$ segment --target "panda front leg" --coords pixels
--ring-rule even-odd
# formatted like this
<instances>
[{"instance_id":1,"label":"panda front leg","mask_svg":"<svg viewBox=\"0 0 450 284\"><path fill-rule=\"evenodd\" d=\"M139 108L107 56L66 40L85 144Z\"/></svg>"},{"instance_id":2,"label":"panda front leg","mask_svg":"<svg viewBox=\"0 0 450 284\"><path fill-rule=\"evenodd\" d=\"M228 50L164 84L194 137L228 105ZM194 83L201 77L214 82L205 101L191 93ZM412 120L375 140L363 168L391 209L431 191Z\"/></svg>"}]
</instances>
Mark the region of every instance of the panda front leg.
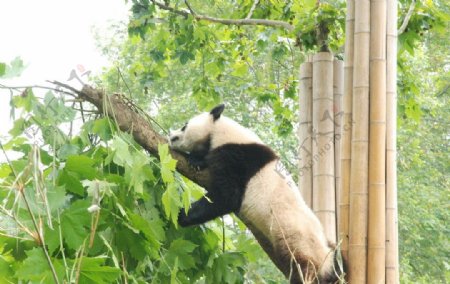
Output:
<instances>
[{"instance_id":1,"label":"panda front leg","mask_svg":"<svg viewBox=\"0 0 450 284\"><path fill-rule=\"evenodd\" d=\"M188 153L187 158L189 165L198 171L203 170L207 168L207 164L206 160L204 156L199 156L195 154L189 154Z\"/></svg>"},{"instance_id":2,"label":"panda front leg","mask_svg":"<svg viewBox=\"0 0 450 284\"><path fill-rule=\"evenodd\" d=\"M188 162L189 166L190 166L196 170L198 171L206 169L208 165L207 164L205 157L205 155L196 153L197 152L190 153L186 153L181 151L175 150L175 151L183 156Z\"/></svg>"},{"instance_id":3,"label":"panda front leg","mask_svg":"<svg viewBox=\"0 0 450 284\"><path fill-rule=\"evenodd\" d=\"M193 203L192 203L191 207L186 214L184 209L181 209L178 216L178 221L179 225L183 227L202 224L208 221L212 220L216 218L232 212L233 211L222 204L216 203L211 203L206 197L202 197L201 199Z\"/></svg>"}]
</instances>

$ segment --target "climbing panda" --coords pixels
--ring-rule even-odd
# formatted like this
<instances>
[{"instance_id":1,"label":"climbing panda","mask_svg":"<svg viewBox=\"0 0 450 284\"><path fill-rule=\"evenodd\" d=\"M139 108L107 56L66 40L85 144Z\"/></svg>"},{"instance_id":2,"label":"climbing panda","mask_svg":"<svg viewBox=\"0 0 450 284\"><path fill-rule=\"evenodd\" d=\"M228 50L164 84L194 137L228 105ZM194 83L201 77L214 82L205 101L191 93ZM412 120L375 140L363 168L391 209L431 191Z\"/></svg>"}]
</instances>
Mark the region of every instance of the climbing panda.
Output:
<instances>
[{"instance_id":1,"label":"climbing panda","mask_svg":"<svg viewBox=\"0 0 450 284\"><path fill-rule=\"evenodd\" d=\"M201 224L220 216L234 212L249 228L276 265L292 283L339 283L342 267L338 262L335 248L326 238L320 221L307 206L290 178L283 174L279 158L269 147L264 144L256 134L229 118L222 115L225 106L221 103L209 112L202 113L189 120L181 129L170 132L169 137L171 148L185 154L191 166L199 170L206 169L211 173L206 196L193 203L186 214L183 208L179 213L178 223L183 227Z\"/></svg>"}]
</instances>

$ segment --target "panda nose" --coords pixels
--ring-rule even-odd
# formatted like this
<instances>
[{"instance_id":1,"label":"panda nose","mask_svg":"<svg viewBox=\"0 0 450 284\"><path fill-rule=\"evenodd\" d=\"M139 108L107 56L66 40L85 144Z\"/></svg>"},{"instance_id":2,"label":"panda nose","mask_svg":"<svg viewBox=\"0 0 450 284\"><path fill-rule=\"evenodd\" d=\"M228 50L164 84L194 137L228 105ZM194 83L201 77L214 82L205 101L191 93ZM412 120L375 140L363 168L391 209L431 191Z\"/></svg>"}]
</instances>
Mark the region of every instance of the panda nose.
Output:
<instances>
[{"instance_id":1,"label":"panda nose","mask_svg":"<svg viewBox=\"0 0 450 284\"><path fill-rule=\"evenodd\" d=\"M173 136L175 137L171 137L170 140L172 143L180 139L179 138L178 136Z\"/></svg>"}]
</instances>

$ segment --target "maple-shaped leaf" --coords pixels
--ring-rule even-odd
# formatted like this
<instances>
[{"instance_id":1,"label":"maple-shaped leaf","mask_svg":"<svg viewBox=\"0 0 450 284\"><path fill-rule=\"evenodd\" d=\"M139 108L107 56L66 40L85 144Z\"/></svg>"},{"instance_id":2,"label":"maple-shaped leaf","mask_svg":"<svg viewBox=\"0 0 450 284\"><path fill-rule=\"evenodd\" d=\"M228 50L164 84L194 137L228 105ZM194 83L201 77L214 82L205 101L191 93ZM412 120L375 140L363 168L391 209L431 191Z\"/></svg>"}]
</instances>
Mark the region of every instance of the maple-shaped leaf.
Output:
<instances>
[{"instance_id":1,"label":"maple-shaped leaf","mask_svg":"<svg viewBox=\"0 0 450 284\"><path fill-rule=\"evenodd\" d=\"M178 213L180 208L182 204L181 198L174 182L168 184L166 190L163 194L161 198L165 213L167 217L171 219L175 226L177 226Z\"/></svg>"},{"instance_id":2,"label":"maple-shaped leaf","mask_svg":"<svg viewBox=\"0 0 450 284\"><path fill-rule=\"evenodd\" d=\"M168 144L160 144L158 147L158 153L160 158L161 166L161 174L162 178L165 183L170 183L174 182L174 177L173 173L175 170L177 161L170 156L169 151Z\"/></svg>"},{"instance_id":3,"label":"maple-shaped leaf","mask_svg":"<svg viewBox=\"0 0 450 284\"><path fill-rule=\"evenodd\" d=\"M79 283L84 283L88 284L91 283L99 284L106 283L113 283L120 276L121 270L118 268L104 265L105 259L100 257L95 258L87 257L83 257L81 260L81 265Z\"/></svg>"},{"instance_id":4,"label":"maple-shaped leaf","mask_svg":"<svg viewBox=\"0 0 450 284\"><path fill-rule=\"evenodd\" d=\"M195 267L195 259L191 254L197 246L197 245L189 241L181 239L177 239L171 243L169 250L166 253L164 257L166 263L169 267L173 267L176 261L180 270L184 270L189 269Z\"/></svg>"},{"instance_id":5,"label":"maple-shaped leaf","mask_svg":"<svg viewBox=\"0 0 450 284\"><path fill-rule=\"evenodd\" d=\"M96 170L93 166L95 162L94 160L86 156L80 155L70 155L72 156L68 156L65 167L66 170L72 172L79 174L81 178L89 179L93 179L96 175Z\"/></svg>"},{"instance_id":6,"label":"maple-shaped leaf","mask_svg":"<svg viewBox=\"0 0 450 284\"><path fill-rule=\"evenodd\" d=\"M18 265L15 276L21 280L30 281L38 283L55 283L51 269L42 249L36 247L26 252L27 257L22 263ZM61 283L64 275L65 275L65 269L61 261L56 259L52 259L52 264L55 269L58 278Z\"/></svg>"},{"instance_id":7,"label":"maple-shaped leaf","mask_svg":"<svg viewBox=\"0 0 450 284\"><path fill-rule=\"evenodd\" d=\"M74 202L69 208L64 211L61 217L61 229L63 237L65 242L69 248L77 250L82 244L86 237L88 236L89 232L86 228L90 226L91 220L91 216L87 209L91 204L87 201L83 200L79 200Z\"/></svg>"}]
</instances>

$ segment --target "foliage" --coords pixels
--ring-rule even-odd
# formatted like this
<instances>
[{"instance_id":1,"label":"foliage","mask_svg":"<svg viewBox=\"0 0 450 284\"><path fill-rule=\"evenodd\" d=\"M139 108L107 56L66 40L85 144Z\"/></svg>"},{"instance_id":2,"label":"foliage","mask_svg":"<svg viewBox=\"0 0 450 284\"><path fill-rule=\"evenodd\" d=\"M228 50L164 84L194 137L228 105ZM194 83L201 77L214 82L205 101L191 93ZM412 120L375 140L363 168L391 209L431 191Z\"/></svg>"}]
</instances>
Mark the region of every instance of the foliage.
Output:
<instances>
[{"instance_id":1,"label":"foliage","mask_svg":"<svg viewBox=\"0 0 450 284\"><path fill-rule=\"evenodd\" d=\"M450 39L448 34L431 33L427 35L426 41L416 48L412 58L408 53L404 53L399 59L402 71L399 77L399 125L398 146L399 156L398 167L400 248L401 272L402 279L406 283L446 283L450 280L448 255L450 246L448 236L450 232L447 224L450 217L448 210L448 201L450 197L450 185L447 175L450 170L449 139L449 132L450 120L448 115L450 71L448 71L450 59L448 55L447 44Z\"/></svg>"},{"instance_id":2,"label":"foliage","mask_svg":"<svg viewBox=\"0 0 450 284\"><path fill-rule=\"evenodd\" d=\"M224 240L220 220L206 226L182 229L177 226L177 218L179 209L190 204L191 199L198 199L204 191L174 171L176 162L169 156L167 145L161 145L159 151L161 162L143 152L130 136L116 131L112 121L105 118L93 119L84 124L79 134L73 135L64 131L74 118L74 110L65 103L64 98L49 92L42 98L29 89L21 96L14 96L12 104L20 115L10 132L11 140L1 142L4 154L9 156L12 150L18 157L1 165L0 220L2 234L0 238L0 263L3 279L10 282L29 281L33 283L54 283L54 276L59 282L108 283L127 280L133 283L242 283L246 277L248 259L259 259L264 252L255 244L250 245L251 250L237 250L249 242L250 235L240 234L239 238L230 237L236 233L227 228Z\"/></svg>"}]
</instances>

